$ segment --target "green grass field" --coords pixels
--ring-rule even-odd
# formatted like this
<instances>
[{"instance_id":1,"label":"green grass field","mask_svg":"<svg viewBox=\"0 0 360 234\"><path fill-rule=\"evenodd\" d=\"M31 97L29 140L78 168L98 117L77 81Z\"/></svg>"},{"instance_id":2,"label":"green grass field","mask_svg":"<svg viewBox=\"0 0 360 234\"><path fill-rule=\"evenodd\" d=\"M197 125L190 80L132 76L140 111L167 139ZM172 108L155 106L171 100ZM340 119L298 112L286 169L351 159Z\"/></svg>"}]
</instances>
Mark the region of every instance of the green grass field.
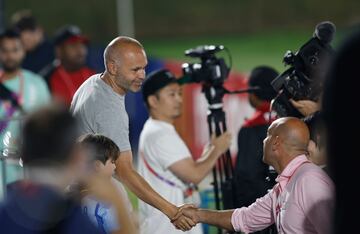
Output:
<instances>
[{"instance_id":1,"label":"green grass field","mask_svg":"<svg viewBox=\"0 0 360 234\"><path fill-rule=\"evenodd\" d=\"M257 65L269 65L281 72L285 70L282 60L284 55L287 50L297 51L312 35L313 31L273 31L271 32L266 32L242 35L210 36L187 38L183 38L179 37L175 38L165 38L142 40L143 44L149 56L162 59L172 59L184 62L198 62L199 60L193 59L185 56L184 53L185 49L193 48L199 45L212 44L219 45L223 45L228 48L232 56L233 65L232 69L236 71L248 72ZM341 39L348 33L346 32L342 31L337 33L335 39L332 45L336 46ZM227 58L226 52L220 52L217 56Z\"/></svg>"},{"instance_id":2,"label":"green grass field","mask_svg":"<svg viewBox=\"0 0 360 234\"><path fill-rule=\"evenodd\" d=\"M283 56L287 50L291 50L295 51L307 40L311 37L311 33L295 32L276 32L266 33L267 32L248 35L222 36L212 36L192 38L157 39L149 40L144 40L143 43L149 56L164 59L173 59L183 61L195 62L197 60L184 56L184 50L195 47L199 45L210 44L223 45L228 48L232 56L233 64L233 70L247 72L257 65L270 65L280 71L285 70L282 61ZM226 52L220 52L217 56L227 58Z\"/></svg>"}]
</instances>

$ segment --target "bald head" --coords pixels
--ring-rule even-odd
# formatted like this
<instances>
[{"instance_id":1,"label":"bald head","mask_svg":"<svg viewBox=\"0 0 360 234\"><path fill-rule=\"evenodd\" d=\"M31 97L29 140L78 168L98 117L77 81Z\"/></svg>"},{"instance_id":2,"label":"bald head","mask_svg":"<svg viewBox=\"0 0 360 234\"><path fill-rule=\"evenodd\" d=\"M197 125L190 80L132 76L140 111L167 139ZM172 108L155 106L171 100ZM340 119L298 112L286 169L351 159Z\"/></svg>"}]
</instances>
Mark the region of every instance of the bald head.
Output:
<instances>
[{"instance_id":1,"label":"bald head","mask_svg":"<svg viewBox=\"0 0 360 234\"><path fill-rule=\"evenodd\" d=\"M122 55L126 54L127 51L134 50L143 50L143 46L136 40L132 38L123 36L121 36L114 39L109 43L105 49L104 54L104 60L105 68L108 69L108 63L116 61L121 63Z\"/></svg>"},{"instance_id":2,"label":"bald head","mask_svg":"<svg viewBox=\"0 0 360 234\"><path fill-rule=\"evenodd\" d=\"M141 88L142 82L144 81L146 72L145 71L147 64L147 57L142 45L136 40L128 37L127 37L117 37L109 43L104 52L104 61L106 69L101 78L116 92L121 95L125 95L129 91L134 92L138 92Z\"/></svg>"},{"instance_id":3,"label":"bald head","mask_svg":"<svg viewBox=\"0 0 360 234\"><path fill-rule=\"evenodd\" d=\"M286 117L278 119L272 123L268 129L267 136L264 141L264 150L263 161L268 164L274 167L279 175L289 162L295 157L307 153L307 148L309 141L309 131L307 127L304 122L299 119L291 117Z\"/></svg>"},{"instance_id":4,"label":"bald head","mask_svg":"<svg viewBox=\"0 0 360 234\"><path fill-rule=\"evenodd\" d=\"M272 135L279 136L283 144L284 149L291 152L296 151L294 152L301 151L306 151L309 141L309 132L308 128L304 122L297 118L291 117L287 117L281 118L273 122L269 129L272 128Z\"/></svg>"}]
</instances>

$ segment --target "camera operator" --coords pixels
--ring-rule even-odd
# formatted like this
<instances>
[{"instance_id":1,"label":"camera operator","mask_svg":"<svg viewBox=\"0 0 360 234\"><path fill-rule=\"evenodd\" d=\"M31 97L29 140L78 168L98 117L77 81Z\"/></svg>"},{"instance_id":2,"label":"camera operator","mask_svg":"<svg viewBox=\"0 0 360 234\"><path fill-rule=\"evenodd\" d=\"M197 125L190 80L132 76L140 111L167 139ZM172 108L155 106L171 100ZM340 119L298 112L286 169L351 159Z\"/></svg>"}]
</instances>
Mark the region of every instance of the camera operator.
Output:
<instances>
[{"instance_id":1,"label":"camera operator","mask_svg":"<svg viewBox=\"0 0 360 234\"><path fill-rule=\"evenodd\" d=\"M200 159L196 162L191 156L190 151L176 131L174 127L174 121L181 115L182 99L181 88L173 74L166 70L159 70L150 74L143 84L142 92L144 101L149 111L150 117L146 122L140 136L139 151L140 155L139 164L139 172L152 188L168 201L177 206L186 203L194 203L196 198L196 193L189 184L198 184L211 170L214 166L218 158L229 148L231 141L231 137L229 133L224 133L217 138L213 138L210 145L206 147ZM170 233L183 233L176 230L163 213L141 201L139 205L141 225L141 233L146 233L150 234L155 233L163 234ZM199 224L187 233L203 233Z\"/></svg>"},{"instance_id":2,"label":"camera operator","mask_svg":"<svg viewBox=\"0 0 360 234\"><path fill-rule=\"evenodd\" d=\"M279 93L272 102L272 108L280 117L291 116L297 117L299 118L307 116L319 110L320 103L320 99L323 89L323 79L325 76L324 72L333 56L334 52L330 44L334 36L336 29L334 24L328 21L325 21L318 24L312 37L295 53L287 51L284 57L283 62L290 67L275 79L272 83L273 88Z\"/></svg>"},{"instance_id":3,"label":"camera operator","mask_svg":"<svg viewBox=\"0 0 360 234\"><path fill-rule=\"evenodd\" d=\"M320 104L317 102L310 100L300 100L296 101L292 99L290 99L291 104L304 116L308 116L320 110Z\"/></svg>"}]
</instances>

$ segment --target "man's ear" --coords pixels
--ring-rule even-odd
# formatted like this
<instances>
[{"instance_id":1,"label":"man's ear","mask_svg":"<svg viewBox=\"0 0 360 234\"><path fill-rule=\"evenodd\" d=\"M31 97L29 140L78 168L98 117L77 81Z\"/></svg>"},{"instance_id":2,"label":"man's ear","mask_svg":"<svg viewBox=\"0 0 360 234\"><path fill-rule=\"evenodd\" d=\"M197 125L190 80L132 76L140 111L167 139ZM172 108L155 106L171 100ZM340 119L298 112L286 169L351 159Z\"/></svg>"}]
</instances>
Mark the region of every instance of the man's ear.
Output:
<instances>
[{"instance_id":1,"label":"man's ear","mask_svg":"<svg viewBox=\"0 0 360 234\"><path fill-rule=\"evenodd\" d=\"M278 137L277 135L272 143L272 151L275 151L279 149L280 145L280 140L279 135Z\"/></svg>"},{"instance_id":2,"label":"man's ear","mask_svg":"<svg viewBox=\"0 0 360 234\"><path fill-rule=\"evenodd\" d=\"M113 76L116 74L117 68L115 64L115 62L111 61L107 61L107 62L106 64L108 73Z\"/></svg>"},{"instance_id":3,"label":"man's ear","mask_svg":"<svg viewBox=\"0 0 360 234\"><path fill-rule=\"evenodd\" d=\"M151 95L149 96L148 97L148 101L150 108L156 108L158 105L158 100L156 96L155 95Z\"/></svg>"}]
</instances>

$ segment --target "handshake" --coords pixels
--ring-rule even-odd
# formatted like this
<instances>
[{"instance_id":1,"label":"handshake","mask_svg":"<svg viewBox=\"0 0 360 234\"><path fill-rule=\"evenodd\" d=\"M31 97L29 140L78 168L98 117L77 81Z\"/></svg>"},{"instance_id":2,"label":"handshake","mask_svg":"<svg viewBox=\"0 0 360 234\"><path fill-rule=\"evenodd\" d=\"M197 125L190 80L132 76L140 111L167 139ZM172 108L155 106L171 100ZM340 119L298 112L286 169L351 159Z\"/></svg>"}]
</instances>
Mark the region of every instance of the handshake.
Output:
<instances>
[{"instance_id":1,"label":"handshake","mask_svg":"<svg viewBox=\"0 0 360 234\"><path fill-rule=\"evenodd\" d=\"M183 231L187 231L193 228L196 224L200 222L200 217L198 213L198 208L191 204L187 204L180 206L177 213L171 220L171 221L176 228L181 230Z\"/></svg>"}]
</instances>

